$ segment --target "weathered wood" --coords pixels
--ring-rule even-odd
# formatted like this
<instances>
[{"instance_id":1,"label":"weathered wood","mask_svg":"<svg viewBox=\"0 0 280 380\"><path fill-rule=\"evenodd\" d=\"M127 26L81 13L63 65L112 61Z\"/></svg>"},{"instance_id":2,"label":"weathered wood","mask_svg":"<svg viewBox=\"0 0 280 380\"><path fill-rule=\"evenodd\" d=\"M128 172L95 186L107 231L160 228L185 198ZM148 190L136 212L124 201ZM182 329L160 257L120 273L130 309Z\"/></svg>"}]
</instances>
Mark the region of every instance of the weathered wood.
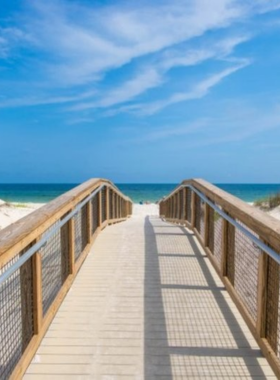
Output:
<instances>
[{"instance_id":1,"label":"weathered wood","mask_svg":"<svg viewBox=\"0 0 280 380\"><path fill-rule=\"evenodd\" d=\"M50 202L44 206L9 226L0 231L0 269L14 256L24 249L28 245L33 242L36 238L48 229L52 225L73 208L88 195L102 184L105 183L112 187L116 193L131 202L129 198L124 196L110 181L99 179L92 179L80 185L73 189Z\"/></svg>"}]
</instances>

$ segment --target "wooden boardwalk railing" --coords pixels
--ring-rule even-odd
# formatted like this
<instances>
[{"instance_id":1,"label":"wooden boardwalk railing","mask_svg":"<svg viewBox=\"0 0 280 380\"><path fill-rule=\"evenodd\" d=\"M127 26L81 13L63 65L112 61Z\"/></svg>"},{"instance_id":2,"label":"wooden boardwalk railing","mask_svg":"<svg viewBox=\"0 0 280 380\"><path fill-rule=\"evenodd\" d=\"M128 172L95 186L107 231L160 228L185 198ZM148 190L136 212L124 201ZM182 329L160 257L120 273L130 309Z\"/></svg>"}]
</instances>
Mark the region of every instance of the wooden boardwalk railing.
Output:
<instances>
[{"instance_id":1,"label":"wooden boardwalk railing","mask_svg":"<svg viewBox=\"0 0 280 380\"><path fill-rule=\"evenodd\" d=\"M70 287L90 248L98 233L109 224L125 220L132 212L132 201L123 195L110 181L99 179L92 179L59 197L38 210L1 231L0 236L0 379L20 379L24 373L62 301Z\"/></svg>"},{"instance_id":2,"label":"wooden boardwalk railing","mask_svg":"<svg viewBox=\"0 0 280 380\"><path fill-rule=\"evenodd\" d=\"M202 245L212 263L240 311L255 338L278 378L280 378L280 320L279 316L280 310L279 294L280 284L280 222L216 187L202 180L185 180L169 196L160 201L160 215L168 221L175 223L183 224L192 229Z\"/></svg>"}]
</instances>

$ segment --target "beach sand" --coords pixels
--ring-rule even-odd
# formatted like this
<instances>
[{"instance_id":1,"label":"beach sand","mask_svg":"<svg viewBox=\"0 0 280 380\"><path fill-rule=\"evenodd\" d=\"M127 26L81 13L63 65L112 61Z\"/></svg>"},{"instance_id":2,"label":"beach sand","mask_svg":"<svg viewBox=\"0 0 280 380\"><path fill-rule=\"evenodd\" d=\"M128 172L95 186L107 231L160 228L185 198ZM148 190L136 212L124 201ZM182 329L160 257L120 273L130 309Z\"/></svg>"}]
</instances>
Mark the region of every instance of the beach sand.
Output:
<instances>
[{"instance_id":1,"label":"beach sand","mask_svg":"<svg viewBox=\"0 0 280 380\"><path fill-rule=\"evenodd\" d=\"M21 218L31 213L44 205L40 203L6 203L0 200L0 230L15 222ZM148 204L139 204L133 203L133 217L137 217L145 215L159 215L159 205L154 203ZM280 220L280 206L268 212L268 214L279 220Z\"/></svg>"},{"instance_id":2,"label":"beach sand","mask_svg":"<svg viewBox=\"0 0 280 380\"><path fill-rule=\"evenodd\" d=\"M31 213L37 209L43 206L45 204L37 203L7 203L1 200L0 201L0 230L15 222L25 216Z\"/></svg>"}]
</instances>

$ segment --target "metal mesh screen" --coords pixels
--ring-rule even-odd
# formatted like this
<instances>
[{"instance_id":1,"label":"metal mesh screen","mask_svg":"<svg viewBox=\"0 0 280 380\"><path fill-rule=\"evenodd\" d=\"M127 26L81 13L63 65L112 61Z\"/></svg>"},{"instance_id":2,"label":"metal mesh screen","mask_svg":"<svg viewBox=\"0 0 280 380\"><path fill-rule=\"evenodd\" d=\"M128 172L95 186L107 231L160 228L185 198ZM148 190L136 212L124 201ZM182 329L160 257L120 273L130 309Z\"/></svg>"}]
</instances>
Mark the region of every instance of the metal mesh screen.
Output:
<instances>
[{"instance_id":1,"label":"metal mesh screen","mask_svg":"<svg viewBox=\"0 0 280 380\"><path fill-rule=\"evenodd\" d=\"M118 218L118 196L115 192L114 197L114 218Z\"/></svg>"},{"instance_id":2,"label":"metal mesh screen","mask_svg":"<svg viewBox=\"0 0 280 380\"><path fill-rule=\"evenodd\" d=\"M184 191L182 188L179 192L179 216L178 216L181 221L184 217Z\"/></svg>"},{"instance_id":3,"label":"metal mesh screen","mask_svg":"<svg viewBox=\"0 0 280 380\"><path fill-rule=\"evenodd\" d=\"M195 226L196 230L200 233L201 229L201 201L199 197L195 193Z\"/></svg>"},{"instance_id":4,"label":"metal mesh screen","mask_svg":"<svg viewBox=\"0 0 280 380\"><path fill-rule=\"evenodd\" d=\"M98 226L99 211L99 207L98 194L96 194L92 199L91 201L92 205L92 232L91 230L92 235L94 234Z\"/></svg>"},{"instance_id":5,"label":"metal mesh screen","mask_svg":"<svg viewBox=\"0 0 280 380\"><path fill-rule=\"evenodd\" d=\"M200 233L201 237L203 240L204 242L205 232L205 204L202 200L200 203L201 203L200 208Z\"/></svg>"},{"instance_id":6,"label":"metal mesh screen","mask_svg":"<svg viewBox=\"0 0 280 380\"><path fill-rule=\"evenodd\" d=\"M261 251L243 232L236 228L235 231L235 255L234 262L235 266L234 271L234 286L236 291L240 297L243 301L248 311L254 320L255 322L257 318L257 297L258 275L258 258ZM246 228L248 230L253 234L257 236L253 231ZM239 222L243 227L247 227L245 225Z\"/></svg>"},{"instance_id":7,"label":"metal mesh screen","mask_svg":"<svg viewBox=\"0 0 280 380\"><path fill-rule=\"evenodd\" d=\"M113 202L114 194L112 189L109 189L109 219L113 219L114 218L113 211L114 211L113 208Z\"/></svg>"},{"instance_id":8,"label":"metal mesh screen","mask_svg":"<svg viewBox=\"0 0 280 380\"><path fill-rule=\"evenodd\" d=\"M272 258L268 257L267 287L267 294L266 317L266 337L273 350L279 358L280 356L280 349L279 345L280 341L280 325L279 314L280 310L279 299L279 287L280 281L279 270L279 266Z\"/></svg>"},{"instance_id":9,"label":"metal mesh screen","mask_svg":"<svg viewBox=\"0 0 280 380\"><path fill-rule=\"evenodd\" d=\"M75 261L78 259L83 251L87 244L87 205L84 205L80 211L74 216L75 234Z\"/></svg>"},{"instance_id":10,"label":"metal mesh screen","mask_svg":"<svg viewBox=\"0 0 280 380\"><path fill-rule=\"evenodd\" d=\"M186 189L186 218L189 223L191 223L191 190L187 188Z\"/></svg>"},{"instance_id":11,"label":"metal mesh screen","mask_svg":"<svg viewBox=\"0 0 280 380\"><path fill-rule=\"evenodd\" d=\"M219 264L221 264L222 252L222 218L218 213L214 211L214 246L213 253Z\"/></svg>"},{"instance_id":12,"label":"metal mesh screen","mask_svg":"<svg viewBox=\"0 0 280 380\"><path fill-rule=\"evenodd\" d=\"M102 223L105 221L106 221L106 203L107 205L106 198L106 187L103 187L101 191L102 195Z\"/></svg>"},{"instance_id":13,"label":"metal mesh screen","mask_svg":"<svg viewBox=\"0 0 280 380\"><path fill-rule=\"evenodd\" d=\"M46 245L40 249L40 253L42 258L42 287L43 309L43 315L45 315L54 300L60 289L62 285L63 280L62 273L62 260L61 237L61 230L58 230L48 241ZM47 233L58 224L56 223L48 230L46 232L43 236Z\"/></svg>"},{"instance_id":14,"label":"metal mesh screen","mask_svg":"<svg viewBox=\"0 0 280 380\"><path fill-rule=\"evenodd\" d=\"M8 379L20 358L22 353L22 318L21 287L20 270L18 270L13 274L0 286L0 343L1 341L0 350L0 379L4 380ZM18 255L2 268L3 273L13 264L18 260Z\"/></svg>"}]
</instances>

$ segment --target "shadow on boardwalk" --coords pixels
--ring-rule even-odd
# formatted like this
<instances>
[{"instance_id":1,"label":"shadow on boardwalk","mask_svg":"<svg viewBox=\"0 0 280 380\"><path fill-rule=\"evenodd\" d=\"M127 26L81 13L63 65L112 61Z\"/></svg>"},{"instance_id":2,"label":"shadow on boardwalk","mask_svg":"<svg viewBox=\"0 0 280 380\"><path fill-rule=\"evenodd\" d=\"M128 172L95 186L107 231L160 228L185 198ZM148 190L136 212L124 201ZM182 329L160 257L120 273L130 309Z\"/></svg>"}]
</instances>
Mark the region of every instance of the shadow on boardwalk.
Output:
<instances>
[{"instance_id":1,"label":"shadow on boardwalk","mask_svg":"<svg viewBox=\"0 0 280 380\"><path fill-rule=\"evenodd\" d=\"M144 380L160 379L165 380L194 378L208 378L219 379L242 378L265 379L267 378L260 365L262 355L244 323L239 316L220 280L209 265L208 259L200 250L192 233L187 232L185 228L164 223L158 218L146 217L145 224L145 287L144 310L145 315L144 348Z\"/></svg>"}]
</instances>

